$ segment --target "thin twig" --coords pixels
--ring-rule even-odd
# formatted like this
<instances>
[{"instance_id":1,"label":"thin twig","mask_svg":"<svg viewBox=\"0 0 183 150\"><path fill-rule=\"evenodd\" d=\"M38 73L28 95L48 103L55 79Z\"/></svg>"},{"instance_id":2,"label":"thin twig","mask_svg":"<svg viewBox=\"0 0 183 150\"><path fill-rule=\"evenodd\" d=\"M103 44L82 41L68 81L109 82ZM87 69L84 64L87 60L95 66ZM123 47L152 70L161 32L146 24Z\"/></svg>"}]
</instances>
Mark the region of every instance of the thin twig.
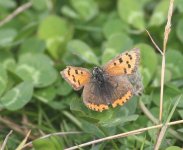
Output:
<instances>
[{"instance_id":1,"label":"thin twig","mask_svg":"<svg viewBox=\"0 0 183 150\"><path fill-rule=\"evenodd\" d=\"M167 19L167 23L165 27L164 36L163 48L163 52L167 51L166 50L167 43L170 31L171 31L171 20L173 12L174 2L174 0L170 0L169 8L168 13Z\"/></svg>"},{"instance_id":2,"label":"thin twig","mask_svg":"<svg viewBox=\"0 0 183 150\"><path fill-rule=\"evenodd\" d=\"M144 132L145 131L153 129L160 128L164 125L163 124L159 124L159 125L152 126L144 128L142 128L135 130L119 134L111 136L110 136L103 138L88 142L75 146L68 148L64 149L67 150L72 150L76 149L90 145L106 141L119 138L125 137L131 135L139 134ZM179 121L170 122L167 124L168 126L178 124L183 123L183 120L177 120Z\"/></svg>"},{"instance_id":3,"label":"thin twig","mask_svg":"<svg viewBox=\"0 0 183 150\"><path fill-rule=\"evenodd\" d=\"M0 150L4 150L7 142L10 135L12 134L13 130L9 130L11 131L7 134L5 139Z\"/></svg>"},{"instance_id":4,"label":"thin twig","mask_svg":"<svg viewBox=\"0 0 183 150\"><path fill-rule=\"evenodd\" d=\"M163 103L164 89L164 84L165 70L165 55L163 52L162 59L161 74L161 80L160 95L160 102L159 117L159 122L163 121L162 120L163 107Z\"/></svg>"},{"instance_id":5,"label":"thin twig","mask_svg":"<svg viewBox=\"0 0 183 150\"><path fill-rule=\"evenodd\" d=\"M9 22L10 21L19 14L26 10L32 6L32 4L33 3L29 2L27 3L26 3L16 9L16 10L6 17L1 21L0 22L0 27Z\"/></svg>"},{"instance_id":6,"label":"thin twig","mask_svg":"<svg viewBox=\"0 0 183 150\"><path fill-rule=\"evenodd\" d=\"M161 54L162 56L163 54L163 52L162 51L155 42L152 37L148 30L146 30L146 31L152 42L156 48Z\"/></svg>"},{"instance_id":7,"label":"thin twig","mask_svg":"<svg viewBox=\"0 0 183 150\"><path fill-rule=\"evenodd\" d=\"M80 134L83 132L74 131L72 132L60 132L48 134L39 138L34 140L35 142L35 140L47 138L51 136L61 136L75 134ZM28 143L23 146L22 148L25 148L32 145L33 141L32 141Z\"/></svg>"},{"instance_id":8,"label":"thin twig","mask_svg":"<svg viewBox=\"0 0 183 150\"><path fill-rule=\"evenodd\" d=\"M164 36L163 48L162 63L161 79L161 84L160 99L160 106L159 119L160 123L162 120L163 104L163 99L164 87L164 83L165 67L165 57L166 47L170 31L171 31L171 21L173 10L173 8L174 0L170 0L169 10L168 12L167 23L165 27Z\"/></svg>"},{"instance_id":9,"label":"thin twig","mask_svg":"<svg viewBox=\"0 0 183 150\"><path fill-rule=\"evenodd\" d=\"M165 55L167 43L170 31L171 31L171 20L173 12L173 8L174 0L170 0L169 8L168 13L167 19L167 23L165 27L164 35L163 48L162 62L161 75L161 81L160 96L160 103L159 118L159 122L162 122L163 105L163 103L164 90L164 86L165 70L165 59L166 59ZM159 131L157 138L155 146L156 147L159 142L158 140L159 140L162 133L160 132Z\"/></svg>"},{"instance_id":10,"label":"thin twig","mask_svg":"<svg viewBox=\"0 0 183 150\"><path fill-rule=\"evenodd\" d=\"M140 99L139 104L139 105L144 114L149 118L152 122L153 123L157 125L159 123L158 119L154 117L152 113L148 110L142 101ZM173 129L172 129L170 126L168 131L171 135L180 140L183 141L183 137Z\"/></svg>"},{"instance_id":11,"label":"thin twig","mask_svg":"<svg viewBox=\"0 0 183 150\"><path fill-rule=\"evenodd\" d=\"M22 150L22 149L26 142L31 132L31 130L29 130L25 138L24 139L19 145L16 149L17 150Z\"/></svg>"}]
</instances>

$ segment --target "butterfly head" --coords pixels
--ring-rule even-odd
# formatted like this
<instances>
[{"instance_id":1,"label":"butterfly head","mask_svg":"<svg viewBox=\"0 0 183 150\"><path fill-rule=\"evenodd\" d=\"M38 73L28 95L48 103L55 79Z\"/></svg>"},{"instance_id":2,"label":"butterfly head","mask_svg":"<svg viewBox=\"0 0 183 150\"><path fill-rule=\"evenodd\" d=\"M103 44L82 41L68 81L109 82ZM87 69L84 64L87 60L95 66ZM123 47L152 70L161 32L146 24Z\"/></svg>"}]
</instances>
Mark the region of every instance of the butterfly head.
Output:
<instances>
[{"instance_id":1,"label":"butterfly head","mask_svg":"<svg viewBox=\"0 0 183 150\"><path fill-rule=\"evenodd\" d=\"M102 68L98 67L94 67L92 71L92 75L94 80L99 84L100 84L100 85L104 83L104 70L103 72Z\"/></svg>"},{"instance_id":2,"label":"butterfly head","mask_svg":"<svg viewBox=\"0 0 183 150\"><path fill-rule=\"evenodd\" d=\"M103 70L99 67L94 67L92 73L93 76L96 76L100 74L103 74Z\"/></svg>"}]
</instances>

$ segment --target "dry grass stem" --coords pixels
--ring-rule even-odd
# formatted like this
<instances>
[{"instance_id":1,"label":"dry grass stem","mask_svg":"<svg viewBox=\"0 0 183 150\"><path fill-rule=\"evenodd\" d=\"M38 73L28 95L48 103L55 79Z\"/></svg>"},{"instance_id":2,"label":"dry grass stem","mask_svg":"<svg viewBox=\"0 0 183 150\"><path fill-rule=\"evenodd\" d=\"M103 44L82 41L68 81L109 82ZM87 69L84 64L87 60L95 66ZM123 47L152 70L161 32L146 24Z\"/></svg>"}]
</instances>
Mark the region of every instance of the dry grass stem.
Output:
<instances>
[{"instance_id":1,"label":"dry grass stem","mask_svg":"<svg viewBox=\"0 0 183 150\"><path fill-rule=\"evenodd\" d=\"M5 18L1 21L0 22L0 27L9 22L10 21L19 14L23 12L32 6L32 4L33 3L29 2L27 3L26 3L19 7L12 13Z\"/></svg>"},{"instance_id":2,"label":"dry grass stem","mask_svg":"<svg viewBox=\"0 0 183 150\"><path fill-rule=\"evenodd\" d=\"M173 8L174 0L170 0L169 8L168 12L167 23L165 27L164 36L163 48L162 63L161 79L161 84L160 99L160 106L159 119L160 123L162 120L163 104L163 100L164 86L164 82L165 66L165 53L168 39L170 31L171 31L171 20L173 12Z\"/></svg>"},{"instance_id":3,"label":"dry grass stem","mask_svg":"<svg viewBox=\"0 0 183 150\"><path fill-rule=\"evenodd\" d=\"M25 138L24 139L19 145L16 149L17 150L22 150L22 149L26 142L31 132L31 130L29 131L28 132Z\"/></svg>"},{"instance_id":4,"label":"dry grass stem","mask_svg":"<svg viewBox=\"0 0 183 150\"><path fill-rule=\"evenodd\" d=\"M95 140L88 142L75 146L68 148L64 149L67 150L72 150L76 149L90 145L106 141L115 139L124 137L137 134L143 133L145 131L153 129L160 128L164 125L163 124L159 124L159 125L152 126L144 128L142 128L135 130L119 134L111 136L110 136L103 138ZM168 126L178 124L183 123L183 120L177 120L179 121L170 122L167 124Z\"/></svg>"},{"instance_id":5,"label":"dry grass stem","mask_svg":"<svg viewBox=\"0 0 183 150\"><path fill-rule=\"evenodd\" d=\"M162 51L155 42L148 30L146 30L146 31L152 42L156 48L161 54L162 56L163 54L163 52Z\"/></svg>"},{"instance_id":6,"label":"dry grass stem","mask_svg":"<svg viewBox=\"0 0 183 150\"><path fill-rule=\"evenodd\" d=\"M161 81L160 96L160 101L159 116L159 122L163 121L162 120L163 107L163 103L164 89L164 84L165 70L165 55L163 52L162 59L161 74Z\"/></svg>"},{"instance_id":7,"label":"dry grass stem","mask_svg":"<svg viewBox=\"0 0 183 150\"><path fill-rule=\"evenodd\" d=\"M142 101L140 99L139 104L139 105L144 114L149 118L152 122L153 123L157 125L159 121L158 120L158 119L154 117L152 113L148 110ZM178 139L182 141L183 141L183 136L182 136L173 129L170 127L169 128L168 132L177 139Z\"/></svg>"},{"instance_id":8,"label":"dry grass stem","mask_svg":"<svg viewBox=\"0 0 183 150\"><path fill-rule=\"evenodd\" d=\"M7 135L3 143L1 148L0 149L0 150L4 150L9 137L12 133L14 131L11 130Z\"/></svg>"},{"instance_id":9,"label":"dry grass stem","mask_svg":"<svg viewBox=\"0 0 183 150\"><path fill-rule=\"evenodd\" d=\"M167 43L170 31L171 31L171 20L173 12L174 2L174 0L170 0L169 8L168 13L167 19L167 23L165 27L164 36L163 48L163 52L167 51L166 50Z\"/></svg>"}]
</instances>

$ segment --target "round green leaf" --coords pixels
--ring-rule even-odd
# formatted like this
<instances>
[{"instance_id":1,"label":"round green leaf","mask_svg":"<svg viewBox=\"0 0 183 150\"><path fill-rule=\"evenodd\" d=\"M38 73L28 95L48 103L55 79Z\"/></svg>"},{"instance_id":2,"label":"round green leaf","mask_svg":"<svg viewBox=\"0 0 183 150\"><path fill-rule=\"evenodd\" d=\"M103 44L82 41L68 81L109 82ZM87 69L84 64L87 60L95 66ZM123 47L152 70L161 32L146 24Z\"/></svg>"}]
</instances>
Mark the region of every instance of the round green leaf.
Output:
<instances>
[{"instance_id":1,"label":"round green leaf","mask_svg":"<svg viewBox=\"0 0 183 150\"><path fill-rule=\"evenodd\" d=\"M48 103L54 99L56 95L56 89L52 86L50 86L48 87L36 90L34 94L34 97L38 98L37 99L46 103Z\"/></svg>"},{"instance_id":2,"label":"round green leaf","mask_svg":"<svg viewBox=\"0 0 183 150\"><path fill-rule=\"evenodd\" d=\"M64 41L65 36L68 34L69 30L69 24L65 21L66 20L62 18L57 16L49 16L42 21L38 29L38 35L41 39L45 39L46 40L51 38L55 38L59 37L63 39Z\"/></svg>"},{"instance_id":3,"label":"round green leaf","mask_svg":"<svg viewBox=\"0 0 183 150\"><path fill-rule=\"evenodd\" d=\"M97 57L89 46L85 43L79 40L73 40L69 42L67 46L67 49L72 53L76 55L83 60L88 63L98 65L99 63Z\"/></svg>"},{"instance_id":4,"label":"round green leaf","mask_svg":"<svg viewBox=\"0 0 183 150\"><path fill-rule=\"evenodd\" d=\"M26 53L40 53L44 52L45 48L45 44L44 41L41 40L36 38L32 38L25 40L22 44L20 50L20 52L21 54Z\"/></svg>"},{"instance_id":5,"label":"round green leaf","mask_svg":"<svg viewBox=\"0 0 183 150\"><path fill-rule=\"evenodd\" d=\"M70 0L70 2L72 6L78 14L81 20L88 21L92 19L98 12L98 7L97 3L93 0L85 0L87 1L79 0Z\"/></svg>"},{"instance_id":6,"label":"round green leaf","mask_svg":"<svg viewBox=\"0 0 183 150\"><path fill-rule=\"evenodd\" d=\"M109 39L112 35L122 33L127 32L129 29L128 25L126 23L119 19L110 19L104 24L103 31L103 32L105 36L105 38Z\"/></svg>"},{"instance_id":7,"label":"round green leaf","mask_svg":"<svg viewBox=\"0 0 183 150\"><path fill-rule=\"evenodd\" d=\"M112 59L116 56L118 55L116 54L122 53L124 51L131 49L133 45L133 42L131 38L125 34L115 34L111 36L108 40L105 45L106 49L105 47L103 54L102 55L102 64L104 64L108 61Z\"/></svg>"},{"instance_id":8,"label":"round green leaf","mask_svg":"<svg viewBox=\"0 0 183 150\"><path fill-rule=\"evenodd\" d=\"M162 2L161 0L154 10L153 15L151 17L149 24L151 26L159 26L163 24L167 19L167 14L169 6L169 1L163 0Z\"/></svg>"},{"instance_id":9,"label":"round green leaf","mask_svg":"<svg viewBox=\"0 0 183 150\"><path fill-rule=\"evenodd\" d=\"M15 37L16 37L17 33L15 29L1 29L0 32L0 45L3 46L8 46L6 45L11 44L11 41L12 43Z\"/></svg>"},{"instance_id":10,"label":"round green leaf","mask_svg":"<svg viewBox=\"0 0 183 150\"><path fill-rule=\"evenodd\" d=\"M77 56L73 54L68 51L66 51L63 56L62 59L64 63L64 64L69 65L74 65L72 66L76 65L74 66L79 66L85 61L82 60Z\"/></svg>"},{"instance_id":11,"label":"round green leaf","mask_svg":"<svg viewBox=\"0 0 183 150\"><path fill-rule=\"evenodd\" d=\"M10 110L17 110L21 108L28 103L31 99L33 92L33 85L32 83L28 81L25 81L21 83L16 86L10 90L1 98L1 102L5 108L9 109Z\"/></svg>"},{"instance_id":12,"label":"round green leaf","mask_svg":"<svg viewBox=\"0 0 183 150\"><path fill-rule=\"evenodd\" d=\"M126 22L130 24L134 27L140 30L144 30L145 26L144 15L143 10L141 5L142 4L135 0L118 0L118 4L117 4L119 16Z\"/></svg>"},{"instance_id":13,"label":"round green leaf","mask_svg":"<svg viewBox=\"0 0 183 150\"><path fill-rule=\"evenodd\" d=\"M48 1L49 0L32 0L33 7L38 10L45 10L46 9L48 4L49 4Z\"/></svg>"},{"instance_id":14,"label":"round green leaf","mask_svg":"<svg viewBox=\"0 0 183 150\"><path fill-rule=\"evenodd\" d=\"M56 81L57 77L57 73L55 69L53 67L52 61L46 55L42 54L23 54L25 55L21 55L21 56L18 63L16 70L16 74L20 76L23 80L27 80L32 81L35 87L45 87L50 85L54 82Z\"/></svg>"},{"instance_id":15,"label":"round green leaf","mask_svg":"<svg viewBox=\"0 0 183 150\"><path fill-rule=\"evenodd\" d=\"M68 6L66 5L62 7L61 10L62 14L65 14L63 15L73 19L78 19L79 17L77 13L78 12L76 12L71 8Z\"/></svg>"},{"instance_id":16,"label":"round green leaf","mask_svg":"<svg viewBox=\"0 0 183 150\"><path fill-rule=\"evenodd\" d=\"M120 33L119 34L115 34L108 39L105 46L107 48L115 49L113 50L116 51L118 53L122 53L122 52L130 49L133 48L133 40L127 35L123 33L124 34Z\"/></svg>"},{"instance_id":17,"label":"round green leaf","mask_svg":"<svg viewBox=\"0 0 183 150\"><path fill-rule=\"evenodd\" d=\"M0 64L0 97L2 95L5 90L7 86L8 78L7 73L3 66Z\"/></svg>"},{"instance_id":18,"label":"round green leaf","mask_svg":"<svg viewBox=\"0 0 183 150\"><path fill-rule=\"evenodd\" d=\"M72 25L67 22L66 21L66 20L60 17L56 16L48 16L48 17L44 19L44 20L40 25L38 29L38 36L42 39L46 40L46 44L49 52L53 57L57 59L59 58L59 54L62 52L67 41L67 40L71 39L71 38L73 34L73 29Z\"/></svg>"}]
</instances>

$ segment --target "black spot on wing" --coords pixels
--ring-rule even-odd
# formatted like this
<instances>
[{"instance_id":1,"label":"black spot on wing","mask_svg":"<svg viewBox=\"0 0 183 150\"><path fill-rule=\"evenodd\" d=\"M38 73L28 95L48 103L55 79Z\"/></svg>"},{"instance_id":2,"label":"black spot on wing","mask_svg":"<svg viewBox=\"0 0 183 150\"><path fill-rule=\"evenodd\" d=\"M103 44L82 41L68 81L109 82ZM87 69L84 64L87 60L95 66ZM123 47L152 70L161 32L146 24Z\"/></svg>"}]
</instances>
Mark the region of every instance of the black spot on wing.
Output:
<instances>
[{"instance_id":1,"label":"black spot on wing","mask_svg":"<svg viewBox=\"0 0 183 150\"><path fill-rule=\"evenodd\" d=\"M70 77L70 70L68 70L68 74Z\"/></svg>"},{"instance_id":2,"label":"black spot on wing","mask_svg":"<svg viewBox=\"0 0 183 150\"><path fill-rule=\"evenodd\" d=\"M122 58L119 58L119 63L122 63L123 62Z\"/></svg>"},{"instance_id":3,"label":"black spot on wing","mask_svg":"<svg viewBox=\"0 0 183 150\"><path fill-rule=\"evenodd\" d=\"M69 66L68 70L68 74L70 77L70 72L71 68Z\"/></svg>"},{"instance_id":4,"label":"black spot on wing","mask_svg":"<svg viewBox=\"0 0 183 150\"><path fill-rule=\"evenodd\" d=\"M78 70L75 70L75 73L78 74Z\"/></svg>"},{"instance_id":5,"label":"black spot on wing","mask_svg":"<svg viewBox=\"0 0 183 150\"><path fill-rule=\"evenodd\" d=\"M129 53L128 57L129 55L130 60L132 60L132 57Z\"/></svg>"}]
</instances>

